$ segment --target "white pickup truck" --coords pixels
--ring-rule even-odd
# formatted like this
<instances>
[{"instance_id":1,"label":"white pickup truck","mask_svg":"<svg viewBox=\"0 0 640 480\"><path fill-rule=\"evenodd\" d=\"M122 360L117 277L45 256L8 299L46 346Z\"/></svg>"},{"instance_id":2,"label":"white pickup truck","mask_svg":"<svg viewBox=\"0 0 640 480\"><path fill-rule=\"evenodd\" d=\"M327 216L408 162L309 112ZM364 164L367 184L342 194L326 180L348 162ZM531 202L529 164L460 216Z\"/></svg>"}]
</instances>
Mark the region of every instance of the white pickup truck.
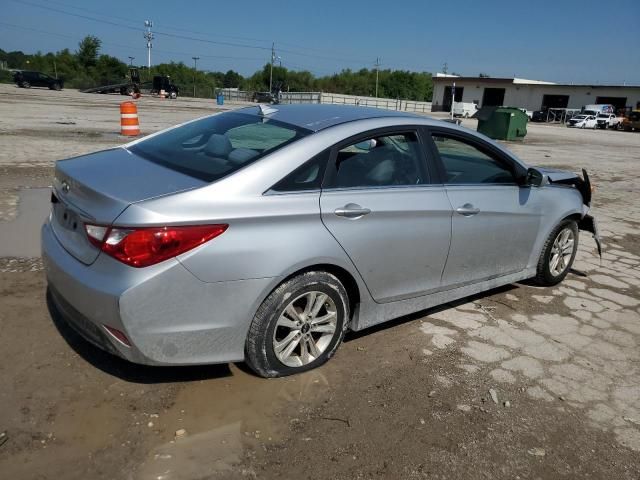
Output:
<instances>
[{"instance_id":1,"label":"white pickup truck","mask_svg":"<svg viewBox=\"0 0 640 480\"><path fill-rule=\"evenodd\" d=\"M453 109L453 117L461 117L468 118L474 115L477 111L478 107L475 103L459 102L454 102Z\"/></svg>"},{"instance_id":2,"label":"white pickup truck","mask_svg":"<svg viewBox=\"0 0 640 480\"><path fill-rule=\"evenodd\" d=\"M597 127L601 129L613 128L617 128L623 122L623 117L619 117L612 113L599 113L596 118L597 122Z\"/></svg>"}]
</instances>

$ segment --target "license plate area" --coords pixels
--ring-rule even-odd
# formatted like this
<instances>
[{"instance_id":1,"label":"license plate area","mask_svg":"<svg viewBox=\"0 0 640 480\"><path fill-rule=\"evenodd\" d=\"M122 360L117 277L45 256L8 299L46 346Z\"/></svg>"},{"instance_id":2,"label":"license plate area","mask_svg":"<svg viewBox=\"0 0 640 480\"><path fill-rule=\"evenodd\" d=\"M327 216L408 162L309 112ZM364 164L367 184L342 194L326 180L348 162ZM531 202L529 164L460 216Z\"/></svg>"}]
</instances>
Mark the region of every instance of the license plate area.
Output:
<instances>
[{"instance_id":1,"label":"license plate area","mask_svg":"<svg viewBox=\"0 0 640 480\"><path fill-rule=\"evenodd\" d=\"M53 211L56 222L60 226L66 230L76 232L82 227L82 223L78 215L60 201L53 204Z\"/></svg>"}]
</instances>

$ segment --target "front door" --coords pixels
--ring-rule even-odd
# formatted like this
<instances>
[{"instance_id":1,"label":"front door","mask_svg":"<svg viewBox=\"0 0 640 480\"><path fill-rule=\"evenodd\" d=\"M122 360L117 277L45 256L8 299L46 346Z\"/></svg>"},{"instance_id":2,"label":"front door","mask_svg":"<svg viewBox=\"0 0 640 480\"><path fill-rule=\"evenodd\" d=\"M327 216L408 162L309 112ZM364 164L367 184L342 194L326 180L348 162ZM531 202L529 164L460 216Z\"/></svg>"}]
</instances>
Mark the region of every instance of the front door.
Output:
<instances>
[{"instance_id":1,"label":"front door","mask_svg":"<svg viewBox=\"0 0 640 480\"><path fill-rule=\"evenodd\" d=\"M446 185L446 192L453 208L451 248L442 279L443 287L454 287L516 272L523 270L526 266L538 233L542 210L536 192L531 187L519 187L516 178L520 173L514 161L469 137L462 135L433 131L432 136L439 158Z\"/></svg>"},{"instance_id":2,"label":"front door","mask_svg":"<svg viewBox=\"0 0 640 480\"><path fill-rule=\"evenodd\" d=\"M450 243L451 208L443 186L431 184L424 151L415 130L398 131L375 131L334 148L320 198L322 221L351 259L376 302L384 302L413 297L438 290Z\"/></svg>"}]
</instances>

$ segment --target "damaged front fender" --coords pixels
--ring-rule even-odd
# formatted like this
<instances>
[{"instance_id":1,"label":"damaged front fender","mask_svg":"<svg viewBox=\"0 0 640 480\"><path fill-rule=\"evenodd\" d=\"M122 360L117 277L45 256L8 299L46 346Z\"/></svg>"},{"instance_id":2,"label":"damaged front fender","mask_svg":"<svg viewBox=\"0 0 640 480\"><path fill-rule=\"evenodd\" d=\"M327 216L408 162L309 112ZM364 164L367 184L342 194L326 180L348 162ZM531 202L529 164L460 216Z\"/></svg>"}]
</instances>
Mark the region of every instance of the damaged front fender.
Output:
<instances>
[{"instance_id":1,"label":"damaged front fender","mask_svg":"<svg viewBox=\"0 0 640 480\"><path fill-rule=\"evenodd\" d=\"M602 250L601 241L596 221L594 217L588 214L586 214L578 223L579 230L587 231L591 232L595 242L596 242L598 252L600 257L602 257Z\"/></svg>"},{"instance_id":2,"label":"damaged front fender","mask_svg":"<svg viewBox=\"0 0 640 480\"><path fill-rule=\"evenodd\" d=\"M586 206L590 207L592 196L592 188L590 180L586 170L582 168L582 178L578 175L572 172L552 169L538 169L547 177L550 184L557 184L572 185L582 194L583 202Z\"/></svg>"},{"instance_id":3,"label":"damaged front fender","mask_svg":"<svg viewBox=\"0 0 640 480\"><path fill-rule=\"evenodd\" d=\"M549 184L561 184L574 186L580 193L583 199L583 203L586 207L590 207L592 196L592 186L587 171L582 168L582 178L578 175L572 172L560 170L541 168L540 172L547 177ZM591 215L585 214L578 223L579 230L587 231L591 232L597 246L599 256L602 257L602 249L601 240L595 218Z\"/></svg>"}]
</instances>

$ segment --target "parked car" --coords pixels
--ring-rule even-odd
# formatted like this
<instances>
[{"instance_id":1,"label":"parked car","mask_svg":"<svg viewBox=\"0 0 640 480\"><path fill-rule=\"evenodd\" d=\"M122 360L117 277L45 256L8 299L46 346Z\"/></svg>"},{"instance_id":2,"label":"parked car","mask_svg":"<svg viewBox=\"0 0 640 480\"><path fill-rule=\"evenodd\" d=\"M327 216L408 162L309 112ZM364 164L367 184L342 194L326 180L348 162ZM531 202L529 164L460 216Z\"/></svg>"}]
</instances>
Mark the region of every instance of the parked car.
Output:
<instances>
[{"instance_id":1,"label":"parked car","mask_svg":"<svg viewBox=\"0 0 640 480\"><path fill-rule=\"evenodd\" d=\"M533 113L535 112L526 109L524 108L519 108L521 111L527 115L529 121L531 121L533 117Z\"/></svg>"},{"instance_id":2,"label":"parked car","mask_svg":"<svg viewBox=\"0 0 640 480\"><path fill-rule=\"evenodd\" d=\"M60 90L63 88L64 82L62 78L55 78L41 72L21 70L14 72L14 81L20 88L41 87L46 87L53 90Z\"/></svg>"},{"instance_id":3,"label":"parked car","mask_svg":"<svg viewBox=\"0 0 640 480\"><path fill-rule=\"evenodd\" d=\"M624 131L640 130L640 110L635 110L630 112L629 116L624 118L621 127Z\"/></svg>"},{"instance_id":4,"label":"parked car","mask_svg":"<svg viewBox=\"0 0 640 480\"><path fill-rule=\"evenodd\" d=\"M42 247L51 309L91 342L112 353L141 364L166 365L203 364L245 360L260 376L271 377L301 372L319 366L333 356L347 330L357 331L405 315L530 277L542 285L555 285L564 279L572 265L578 245L578 230L589 230L597 238L596 221L588 214L592 193L588 175L528 166L499 144L482 135L447 122L389 110L332 105L285 105L276 107L255 106L202 118L119 147L57 162L53 184L51 215L42 228Z\"/></svg>"},{"instance_id":5,"label":"parked car","mask_svg":"<svg viewBox=\"0 0 640 480\"><path fill-rule=\"evenodd\" d=\"M595 129L597 125L596 117L593 115L578 114L580 115L573 116L567 123L567 127L586 128L590 128Z\"/></svg>"},{"instance_id":6,"label":"parked car","mask_svg":"<svg viewBox=\"0 0 640 480\"><path fill-rule=\"evenodd\" d=\"M478 110L477 104L469 102L454 102L453 111L453 117L461 117L468 118L474 115Z\"/></svg>"},{"instance_id":7,"label":"parked car","mask_svg":"<svg viewBox=\"0 0 640 480\"><path fill-rule=\"evenodd\" d=\"M253 96L253 101L259 103L270 103L268 104L278 103L278 98L274 93L270 92L255 92Z\"/></svg>"},{"instance_id":8,"label":"parked car","mask_svg":"<svg viewBox=\"0 0 640 480\"><path fill-rule=\"evenodd\" d=\"M619 117L612 113L599 113L596 118L597 123L597 127L602 129L613 128L617 128L623 121L624 117Z\"/></svg>"},{"instance_id":9,"label":"parked car","mask_svg":"<svg viewBox=\"0 0 640 480\"><path fill-rule=\"evenodd\" d=\"M547 122L548 114L548 110L544 109L543 110L539 110L535 111L532 112L531 121L538 122Z\"/></svg>"}]
</instances>

